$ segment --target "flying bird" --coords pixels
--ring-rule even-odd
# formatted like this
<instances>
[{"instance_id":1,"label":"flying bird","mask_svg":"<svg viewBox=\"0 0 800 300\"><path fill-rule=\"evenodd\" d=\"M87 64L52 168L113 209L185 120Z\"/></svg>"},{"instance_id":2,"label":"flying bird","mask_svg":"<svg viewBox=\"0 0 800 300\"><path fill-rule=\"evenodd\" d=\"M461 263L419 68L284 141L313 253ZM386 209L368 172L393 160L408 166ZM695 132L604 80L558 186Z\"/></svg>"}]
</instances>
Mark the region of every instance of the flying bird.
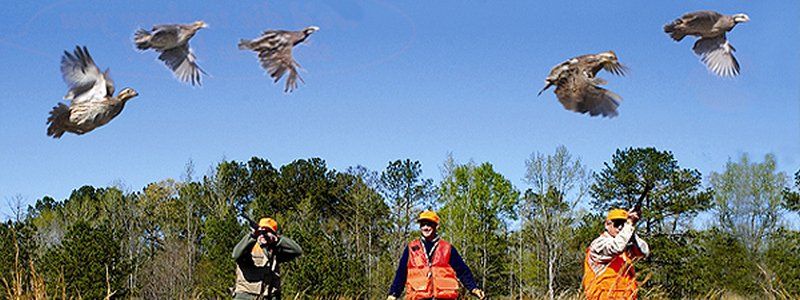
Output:
<instances>
[{"instance_id":1,"label":"flying bird","mask_svg":"<svg viewBox=\"0 0 800 300\"><path fill-rule=\"evenodd\" d=\"M259 59L262 66L276 82L285 74L288 73L285 83L285 87L284 92L290 92L297 88L297 80L304 82L302 78L298 75L297 68L301 66L295 61L292 55L292 51L293 47L303 42L313 33L319 30L319 27L314 26L310 26L302 30L297 31L271 30L266 31L258 38L251 40L241 39L237 47L241 50L250 50L258 52Z\"/></svg>"},{"instance_id":2,"label":"flying bird","mask_svg":"<svg viewBox=\"0 0 800 300\"><path fill-rule=\"evenodd\" d=\"M127 101L138 95L136 91L130 88L125 88L114 97L114 83L109 76L109 69L102 73L95 64L86 47L76 47L73 53L65 51L61 61L61 73L69 88L64 100L70 100L70 106L60 103L52 109L47 120L48 126L47 135L59 139L66 131L81 135L108 123L122 111Z\"/></svg>"},{"instance_id":3,"label":"flying bird","mask_svg":"<svg viewBox=\"0 0 800 300\"><path fill-rule=\"evenodd\" d=\"M730 31L739 23L747 22L751 19L745 14L741 13L733 15L725 15L712 11L698 11L685 14L671 23L664 26L664 31L670 35L675 41L681 41L685 36L689 35L701 37L695 43L693 47L693 51L700 56L702 62L706 65L709 70L722 77L732 77L739 74L740 66L733 54L735 49L728 41L725 34Z\"/></svg>"},{"instance_id":4,"label":"flying bird","mask_svg":"<svg viewBox=\"0 0 800 300\"><path fill-rule=\"evenodd\" d=\"M156 25L149 31L140 28L134 35L134 41L137 48L141 50L153 49L158 52L161 53L158 58L165 63L168 68L172 70L175 76L182 82L188 82L194 85L201 85L201 74L207 74L197 65L197 60L189 45L190 39L202 28L208 28L207 24L202 21L197 21L191 24L178 24Z\"/></svg>"},{"instance_id":5,"label":"flying bird","mask_svg":"<svg viewBox=\"0 0 800 300\"><path fill-rule=\"evenodd\" d=\"M621 100L620 96L600 86L605 85L606 81L595 76L601 70L605 70L615 75L624 76L628 68L621 64L613 51L602 52L602 53L578 56L553 67L545 82L545 87L537 94L539 95L550 87L556 85L555 94L565 109L580 113L587 113L592 116L602 115L604 117L613 117L618 115L616 110Z\"/></svg>"}]
</instances>

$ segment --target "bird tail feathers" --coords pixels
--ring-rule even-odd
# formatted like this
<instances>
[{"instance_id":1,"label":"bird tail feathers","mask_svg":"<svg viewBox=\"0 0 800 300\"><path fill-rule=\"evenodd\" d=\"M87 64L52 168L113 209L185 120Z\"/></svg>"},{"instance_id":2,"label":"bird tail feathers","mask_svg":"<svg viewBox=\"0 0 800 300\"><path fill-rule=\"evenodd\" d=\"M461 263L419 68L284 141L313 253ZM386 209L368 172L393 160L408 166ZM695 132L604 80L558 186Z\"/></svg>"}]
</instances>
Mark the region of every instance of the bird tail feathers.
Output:
<instances>
[{"instance_id":1,"label":"bird tail feathers","mask_svg":"<svg viewBox=\"0 0 800 300\"><path fill-rule=\"evenodd\" d=\"M49 125L47 129L47 135L56 138L60 138L64 134L65 130L64 125L68 120L70 115L68 106L62 103L58 103L58 105L53 108L47 120L47 122Z\"/></svg>"},{"instance_id":2,"label":"bird tail feathers","mask_svg":"<svg viewBox=\"0 0 800 300\"><path fill-rule=\"evenodd\" d=\"M548 81L546 85L538 92L537 97L539 96L546 90L553 85L552 83Z\"/></svg>"},{"instance_id":3,"label":"bird tail feathers","mask_svg":"<svg viewBox=\"0 0 800 300\"><path fill-rule=\"evenodd\" d=\"M139 29L135 34L134 37L134 41L138 49L143 50L150 48L150 43L149 43L152 36L149 31L147 31L143 29Z\"/></svg>"},{"instance_id":4,"label":"bird tail feathers","mask_svg":"<svg viewBox=\"0 0 800 300\"><path fill-rule=\"evenodd\" d=\"M669 34L675 41L680 41L686 36L679 30L675 30L678 28L676 28L678 24L674 22L664 26L664 32Z\"/></svg>"}]
</instances>

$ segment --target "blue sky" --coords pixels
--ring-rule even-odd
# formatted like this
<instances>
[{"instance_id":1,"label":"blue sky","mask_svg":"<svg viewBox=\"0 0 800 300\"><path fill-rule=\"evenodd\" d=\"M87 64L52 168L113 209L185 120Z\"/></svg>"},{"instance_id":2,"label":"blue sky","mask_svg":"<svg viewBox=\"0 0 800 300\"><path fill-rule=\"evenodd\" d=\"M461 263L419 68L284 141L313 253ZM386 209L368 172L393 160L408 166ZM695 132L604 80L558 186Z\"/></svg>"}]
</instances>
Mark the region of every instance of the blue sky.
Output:
<instances>
[{"instance_id":1,"label":"blue sky","mask_svg":"<svg viewBox=\"0 0 800 300\"><path fill-rule=\"evenodd\" d=\"M487 161L523 190L524 161L535 151L550 153L563 144L595 171L619 148L652 146L673 152L681 166L698 169L705 175L722 170L726 161L745 153L760 161L765 153L775 153L781 170L793 174L800 166L800 33L800 3L793 1L613 1L525 1L362 1L261 2L119 1L92 1L8 2L0 13L0 91L0 201L21 197L27 204L47 194L60 200L82 185L106 186L120 183L131 190L139 190L147 183L180 176L188 159L193 161L200 176L224 158L245 161L256 155L280 166L298 158L321 157L337 170L359 164L380 171L393 159L410 158L423 162L425 176L439 180L439 166L450 151L458 161ZM110 68L118 89L131 86L140 92L111 123L83 136L68 134L58 141L45 136L47 113L67 92L59 71L60 54L86 44L100 68ZM551 91L535 97L551 67L571 57L613 49L631 71L625 78L601 72L610 89L624 97L616 119L593 118L564 110ZM710 8L726 14L747 13L752 21L738 26L728 35L741 65L741 76L723 80L710 74L691 51L693 38L676 44L662 32L662 26L685 12ZM210 74L199 89L177 82L152 52L136 52L131 40L134 30L164 23L187 23L202 19L211 26L197 34L191 43L201 66ZM305 84L288 96L264 74L253 52L239 51L235 45L240 38L253 38L266 29L300 29L310 24L322 28L305 44L295 48L295 57L304 68Z\"/></svg>"}]
</instances>

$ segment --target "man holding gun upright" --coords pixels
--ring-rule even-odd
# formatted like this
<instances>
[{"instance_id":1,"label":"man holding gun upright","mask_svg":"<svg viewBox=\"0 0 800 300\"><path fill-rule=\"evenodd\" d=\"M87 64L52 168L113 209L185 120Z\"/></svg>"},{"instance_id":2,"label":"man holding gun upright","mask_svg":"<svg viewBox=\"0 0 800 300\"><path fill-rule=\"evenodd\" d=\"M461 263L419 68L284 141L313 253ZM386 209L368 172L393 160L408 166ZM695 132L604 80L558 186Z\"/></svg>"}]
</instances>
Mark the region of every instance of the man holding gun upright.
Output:
<instances>
[{"instance_id":1,"label":"man holding gun upright","mask_svg":"<svg viewBox=\"0 0 800 300\"><path fill-rule=\"evenodd\" d=\"M636 260L645 257L649 254L649 245L635 234L635 226L639 218L639 212L635 209L630 212L622 209L610 209L604 223L605 231L589 245L584 265L584 271L583 286L587 299L592 300L621 299L637 299L637 285L633 265Z\"/></svg>"}]
</instances>

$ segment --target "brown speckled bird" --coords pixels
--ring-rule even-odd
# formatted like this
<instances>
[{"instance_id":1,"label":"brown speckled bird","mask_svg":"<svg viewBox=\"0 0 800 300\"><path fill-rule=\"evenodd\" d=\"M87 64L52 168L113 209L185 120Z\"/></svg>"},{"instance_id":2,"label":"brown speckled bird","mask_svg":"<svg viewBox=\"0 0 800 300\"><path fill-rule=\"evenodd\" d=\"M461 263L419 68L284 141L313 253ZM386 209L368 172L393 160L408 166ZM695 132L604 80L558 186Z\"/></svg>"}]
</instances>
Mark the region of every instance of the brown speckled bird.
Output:
<instances>
[{"instance_id":1,"label":"brown speckled bird","mask_svg":"<svg viewBox=\"0 0 800 300\"><path fill-rule=\"evenodd\" d=\"M66 132L71 132L80 135L106 124L118 115L123 109L127 101L138 95L136 91L130 88L123 89L117 96L113 96L114 90L114 84L109 75L109 71L101 72L95 64L86 47L77 47L72 54L65 51L61 61L61 70L63 78L70 88L63 99L70 100L70 106L60 103L52 109L47 120L48 126L47 135L58 139Z\"/></svg>"},{"instance_id":2,"label":"brown speckled bird","mask_svg":"<svg viewBox=\"0 0 800 300\"><path fill-rule=\"evenodd\" d=\"M712 11L699 11L685 14L671 23L664 26L664 31L670 35L675 41L681 41L686 35L691 35L701 37L695 43L693 47L693 51L700 56L702 62L707 66L709 70L722 77L731 77L739 74L740 67L738 62L733 55L735 49L728 41L725 34L730 31L739 23L747 22L751 19L745 14L725 15Z\"/></svg>"},{"instance_id":3,"label":"brown speckled bird","mask_svg":"<svg viewBox=\"0 0 800 300\"><path fill-rule=\"evenodd\" d=\"M142 50L153 49L161 54L157 57L164 62L173 72L178 79L183 82L188 82L194 85L201 85L201 73L206 74L197 64L197 60L189 45L190 39L202 28L208 28L207 24L202 21L197 21L191 24L180 24L158 25L153 26L151 31L140 29L134 34L134 41L138 49Z\"/></svg>"},{"instance_id":4,"label":"brown speckled bird","mask_svg":"<svg viewBox=\"0 0 800 300\"><path fill-rule=\"evenodd\" d=\"M584 55L573 58L555 66L545 80L545 87L537 94L540 94L551 86L556 85L555 94L565 109L580 113L587 113L592 116L601 115L605 117L613 117L618 114L616 110L621 100L620 96L599 86L606 84L605 80L596 77L597 73L604 69L616 75L623 76L628 69L618 61L616 54L612 51L608 51L597 54Z\"/></svg>"},{"instance_id":5,"label":"brown speckled bird","mask_svg":"<svg viewBox=\"0 0 800 300\"><path fill-rule=\"evenodd\" d=\"M257 52L262 66L276 82L288 71L284 92L290 92L297 88L297 80L304 81L299 75L296 69L301 66L293 59L292 52L293 47L303 42L313 33L319 30L319 27L314 26L310 26L300 31L270 30L264 32L260 37L252 40L240 40L238 47L242 50L251 50Z\"/></svg>"}]
</instances>

